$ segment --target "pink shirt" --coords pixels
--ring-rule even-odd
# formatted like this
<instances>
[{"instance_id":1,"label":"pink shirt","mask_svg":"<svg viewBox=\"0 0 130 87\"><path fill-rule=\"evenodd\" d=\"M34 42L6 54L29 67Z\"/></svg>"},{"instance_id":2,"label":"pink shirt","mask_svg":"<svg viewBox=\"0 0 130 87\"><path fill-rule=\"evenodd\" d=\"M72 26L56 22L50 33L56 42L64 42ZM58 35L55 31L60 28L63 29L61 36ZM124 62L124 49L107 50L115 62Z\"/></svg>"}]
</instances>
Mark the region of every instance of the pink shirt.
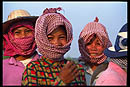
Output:
<instances>
[{"instance_id":1,"label":"pink shirt","mask_svg":"<svg viewBox=\"0 0 130 87\"><path fill-rule=\"evenodd\" d=\"M121 67L116 64L112 62L109 62L108 68L103 72L102 72L97 80L96 79L96 84L94 85L98 86L102 86L100 85L106 86L104 85L108 86L112 86L110 85L115 86L113 85L118 86L122 86L123 85L124 86L125 85L126 87L127 83L127 74Z\"/></svg>"},{"instance_id":2,"label":"pink shirt","mask_svg":"<svg viewBox=\"0 0 130 87\"><path fill-rule=\"evenodd\" d=\"M23 72L25 67L22 62L18 61L16 61L14 57L9 57L11 58L5 59L3 61L3 86L20 86L21 85L22 75ZM38 59L39 58L41 57L37 54L32 58L31 62L32 61L34 61Z\"/></svg>"}]
</instances>

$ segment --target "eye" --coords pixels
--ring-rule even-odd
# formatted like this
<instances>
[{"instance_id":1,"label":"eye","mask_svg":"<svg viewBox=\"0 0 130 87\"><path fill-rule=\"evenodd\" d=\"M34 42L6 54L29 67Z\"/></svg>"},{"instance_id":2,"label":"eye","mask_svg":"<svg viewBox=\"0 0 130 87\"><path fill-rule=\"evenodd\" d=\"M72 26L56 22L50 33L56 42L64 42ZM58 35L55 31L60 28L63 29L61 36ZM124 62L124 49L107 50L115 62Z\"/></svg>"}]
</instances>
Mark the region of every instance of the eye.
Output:
<instances>
[{"instance_id":1,"label":"eye","mask_svg":"<svg viewBox=\"0 0 130 87\"><path fill-rule=\"evenodd\" d=\"M96 43L96 45L101 46L102 46L102 44L100 40L97 40Z\"/></svg>"},{"instance_id":2,"label":"eye","mask_svg":"<svg viewBox=\"0 0 130 87\"><path fill-rule=\"evenodd\" d=\"M96 44L100 46L102 44L98 42Z\"/></svg>"},{"instance_id":3,"label":"eye","mask_svg":"<svg viewBox=\"0 0 130 87\"><path fill-rule=\"evenodd\" d=\"M25 32L28 33L33 31L30 29L26 29Z\"/></svg>"},{"instance_id":4,"label":"eye","mask_svg":"<svg viewBox=\"0 0 130 87\"><path fill-rule=\"evenodd\" d=\"M62 35L58 38L62 39L66 39L66 36L64 35Z\"/></svg>"},{"instance_id":5,"label":"eye","mask_svg":"<svg viewBox=\"0 0 130 87\"><path fill-rule=\"evenodd\" d=\"M53 36L50 36L49 34L48 39L49 41L53 40Z\"/></svg>"},{"instance_id":6,"label":"eye","mask_svg":"<svg viewBox=\"0 0 130 87\"><path fill-rule=\"evenodd\" d=\"M18 34L22 33L19 31L15 31L14 34L18 35Z\"/></svg>"},{"instance_id":7,"label":"eye","mask_svg":"<svg viewBox=\"0 0 130 87\"><path fill-rule=\"evenodd\" d=\"M86 46L91 45L91 42L87 42L89 43L86 43Z\"/></svg>"}]
</instances>

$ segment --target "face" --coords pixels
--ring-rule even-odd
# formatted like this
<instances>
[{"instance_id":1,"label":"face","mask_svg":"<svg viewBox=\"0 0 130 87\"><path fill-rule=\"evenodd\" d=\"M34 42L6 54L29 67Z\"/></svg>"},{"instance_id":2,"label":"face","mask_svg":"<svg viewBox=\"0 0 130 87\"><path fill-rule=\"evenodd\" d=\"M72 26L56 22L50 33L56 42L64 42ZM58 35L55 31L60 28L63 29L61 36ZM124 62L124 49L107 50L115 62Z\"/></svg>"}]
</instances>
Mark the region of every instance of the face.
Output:
<instances>
[{"instance_id":1,"label":"face","mask_svg":"<svg viewBox=\"0 0 130 87\"><path fill-rule=\"evenodd\" d=\"M65 46L63 45L67 44L67 36L64 28L62 27L58 27L58 28L54 30L51 34L48 35L48 39L51 44L58 46Z\"/></svg>"},{"instance_id":2,"label":"face","mask_svg":"<svg viewBox=\"0 0 130 87\"><path fill-rule=\"evenodd\" d=\"M14 32L14 37L17 38L21 38L31 36L33 36L33 31L30 29L26 27L18 27L20 28L16 28L13 32Z\"/></svg>"},{"instance_id":3,"label":"face","mask_svg":"<svg viewBox=\"0 0 130 87\"><path fill-rule=\"evenodd\" d=\"M86 49L88 53L92 58L98 56L102 54L105 48L102 44L100 40L97 36L93 37L86 45Z\"/></svg>"}]
</instances>

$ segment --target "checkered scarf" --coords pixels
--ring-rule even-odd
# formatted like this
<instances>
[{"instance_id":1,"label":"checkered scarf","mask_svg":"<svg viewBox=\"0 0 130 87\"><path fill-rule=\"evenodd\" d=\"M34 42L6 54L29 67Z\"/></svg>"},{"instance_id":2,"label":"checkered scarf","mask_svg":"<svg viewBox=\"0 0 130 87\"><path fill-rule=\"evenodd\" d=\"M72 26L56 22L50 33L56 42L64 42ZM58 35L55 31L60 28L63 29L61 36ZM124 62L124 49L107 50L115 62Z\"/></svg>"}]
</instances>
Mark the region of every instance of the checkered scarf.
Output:
<instances>
[{"instance_id":1,"label":"checkered scarf","mask_svg":"<svg viewBox=\"0 0 130 87\"><path fill-rule=\"evenodd\" d=\"M58 11L56 10L61 10L61 8L51 8L49 9L45 9L42 15L40 16L39 17L36 22L35 29L36 30L35 33L35 38L38 50L44 57L52 59L57 61L58 59L58 61L63 59L63 55L68 51L69 51L72 40L73 39L72 34L72 27L71 23L61 14L56 12ZM68 43L66 45L62 46L56 46L50 43L47 36L49 34L60 25L64 25L66 29L67 33L67 39Z\"/></svg>"},{"instance_id":2,"label":"checkered scarf","mask_svg":"<svg viewBox=\"0 0 130 87\"><path fill-rule=\"evenodd\" d=\"M33 24L31 22L21 21L16 23L11 26L10 27L9 32L8 33L3 35L4 39L4 56L8 56L23 55L21 56L29 55L33 54L36 48L36 45L34 41L34 36L25 37L21 38L14 38L14 35L13 30L19 27L20 27L24 26L34 31Z\"/></svg>"},{"instance_id":3,"label":"checkered scarf","mask_svg":"<svg viewBox=\"0 0 130 87\"><path fill-rule=\"evenodd\" d=\"M85 45L85 43L87 43L92 39L94 34L96 34L98 36L102 43L105 48L112 46L111 42L110 41L105 27L100 23L98 23L98 18L95 18L97 19L93 22L88 23L85 27L80 34L78 42L79 44L79 48L81 55L79 59L80 60L84 61L89 63L100 64L105 61L107 57L103 54L105 53L103 53L100 55L94 58L90 58L92 57L87 53Z\"/></svg>"}]
</instances>

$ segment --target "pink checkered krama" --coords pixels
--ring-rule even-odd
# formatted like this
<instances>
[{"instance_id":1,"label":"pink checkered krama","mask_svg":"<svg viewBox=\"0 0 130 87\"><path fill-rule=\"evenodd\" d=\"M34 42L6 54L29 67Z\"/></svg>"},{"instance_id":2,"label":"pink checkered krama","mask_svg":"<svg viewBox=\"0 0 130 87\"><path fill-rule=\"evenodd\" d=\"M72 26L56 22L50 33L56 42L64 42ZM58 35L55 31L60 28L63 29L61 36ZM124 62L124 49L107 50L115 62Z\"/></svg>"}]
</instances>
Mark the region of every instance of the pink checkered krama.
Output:
<instances>
[{"instance_id":1,"label":"pink checkered krama","mask_svg":"<svg viewBox=\"0 0 130 87\"><path fill-rule=\"evenodd\" d=\"M56 12L56 10L53 11L53 8L52 11L53 12L49 12L48 8L46 11L45 10L41 16L40 15L36 22L35 29L36 30L35 33L35 38L38 50L44 57L49 58L54 60L58 60L63 59L63 55L68 51L69 51L71 43L73 38L72 33L72 26L70 22L61 14ZM67 35L67 39L68 43L64 46L57 46L50 44L50 43L47 36L49 34L60 25L64 25L66 29ZM45 12L47 13L44 13Z\"/></svg>"},{"instance_id":2,"label":"pink checkered krama","mask_svg":"<svg viewBox=\"0 0 130 87\"><path fill-rule=\"evenodd\" d=\"M96 20L93 22L88 23L81 32L79 38L78 43L79 41L79 48L81 55L80 59L86 61L87 62L99 64L105 61L106 59L106 57L103 52L101 55L94 58L91 58L89 54L88 54L86 50L85 43L87 43L91 40L89 39L92 38L92 34L94 34L94 33L98 36L105 48L110 47L112 45L109 39L105 26L100 23L98 23L98 20L96 16Z\"/></svg>"}]
</instances>

